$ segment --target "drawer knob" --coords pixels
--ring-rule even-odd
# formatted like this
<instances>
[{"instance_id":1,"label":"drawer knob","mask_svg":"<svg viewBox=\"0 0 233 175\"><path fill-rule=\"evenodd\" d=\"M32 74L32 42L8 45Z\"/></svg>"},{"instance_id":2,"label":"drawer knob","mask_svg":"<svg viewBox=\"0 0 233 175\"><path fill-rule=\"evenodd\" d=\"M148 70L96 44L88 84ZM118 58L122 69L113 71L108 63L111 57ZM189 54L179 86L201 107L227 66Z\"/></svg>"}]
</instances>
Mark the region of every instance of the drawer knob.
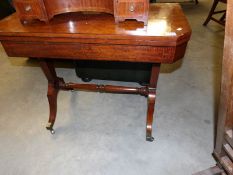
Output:
<instances>
[{"instance_id":1,"label":"drawer knob","mask_svg":"<svg viewBox=\"0 0 233 175\"><path fill-rule=\"evenodd\" d=\"M129 9L130 12L134 12L135 10L135 5L132 3L131 2Z\"/></svg>"},{"instance_id":2,"label":"drawer knob","mask_svg":"<svg viewBox=\"0 0 233 175\"><path fill-rule=\"evenodd\" d=\"M25 8L26 13L27 12L30 12L32 8L30 5L27 5Z\"/></svg>"}]
</instances>

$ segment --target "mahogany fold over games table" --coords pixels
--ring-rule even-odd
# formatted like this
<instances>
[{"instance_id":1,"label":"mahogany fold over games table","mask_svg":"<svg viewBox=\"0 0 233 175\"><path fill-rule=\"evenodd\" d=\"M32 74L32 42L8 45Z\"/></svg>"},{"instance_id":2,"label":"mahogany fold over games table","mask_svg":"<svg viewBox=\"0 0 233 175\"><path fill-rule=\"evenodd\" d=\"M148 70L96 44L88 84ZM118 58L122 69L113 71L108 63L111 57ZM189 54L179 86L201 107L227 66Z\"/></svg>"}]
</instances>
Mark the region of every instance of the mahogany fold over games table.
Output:
<instances>
[{"instance_id":1,"label":"mahogany fold over games table","mask_svg":"<svg viewBox=\"0 0 233 175\"><path fill-rule=\"evenodd\" d=\"M55 16L48 24L37 20L23 25L16 14L11 15L0 22L0 40L8 56L13 57L28 57L38 59L41 67L48 81L48 98L50 110L49 119L47 129L54 133L53 127L55 122L57 109L57 95L59 90L83 90L116 93L129 93L142 95L148 97L148 104L146 126L146 141L153 141L152 132L152 128L154 109L156 97L156 89L161 63L172 63L180 59L184 56L187 44L191 35L191 29L185 16L181 8L178 4L171 4L167 3L163 4L157 4L150 5L148 24L146 27L143 23L131 20L116 24L112 15L101 13L97 14L89 13L71 13ZM57 76L53 63L54 58L70 60L87 60L137 62L151 63L152 67L150 81L149 85L136 88L132 87L105 85L90 84L70 83L66 83L62 78Z\"/></svg>"}]
</instances>

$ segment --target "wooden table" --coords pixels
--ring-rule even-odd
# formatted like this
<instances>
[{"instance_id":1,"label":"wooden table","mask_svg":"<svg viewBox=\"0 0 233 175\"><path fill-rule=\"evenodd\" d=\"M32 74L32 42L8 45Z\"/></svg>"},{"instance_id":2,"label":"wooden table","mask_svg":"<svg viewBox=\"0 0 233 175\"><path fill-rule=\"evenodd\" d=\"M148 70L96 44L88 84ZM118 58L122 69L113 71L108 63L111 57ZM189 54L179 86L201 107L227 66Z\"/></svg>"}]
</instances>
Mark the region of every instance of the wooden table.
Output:
<instances>
[{"instance_id":1,"label":"wooden table","mask_svg":"<svg viewBox=\"0 0 233 175\"><path fill-rule=\"evenodd\" d=\"M60 15L51 20L48 24L38 21L34 21L25 25L21 24L19 18L14 14L0 22L0 40L8 56L17 57L29 57L38 59L42 69L48 81L48 97L50 112L47 129L54 133L53 127L55 122L57 109L57 95L59 90L81 90L96 91L116 93L125 93L140 94L148 97L148 104L146 128L146 137L147 141L153 141L152 132L152 127L154 108L156 97L156 90L158 77L161 63L172 63L180 59L184 56L187 44L190 38L191 30L186 18L183 13L181 7L177 4L158 4L150 5L149 21L147 27L142 23L134 21L127 21L116 25L112 15L104 14L89 14L73 13ZM129 87L105 85L70 83L65 83L64 78L57 77L55 69L52 62L54 58L80 60L97 60L135 62L144 62L152 64L151 76L149 85L144 87Z\"/></svg>"}]
</instances>

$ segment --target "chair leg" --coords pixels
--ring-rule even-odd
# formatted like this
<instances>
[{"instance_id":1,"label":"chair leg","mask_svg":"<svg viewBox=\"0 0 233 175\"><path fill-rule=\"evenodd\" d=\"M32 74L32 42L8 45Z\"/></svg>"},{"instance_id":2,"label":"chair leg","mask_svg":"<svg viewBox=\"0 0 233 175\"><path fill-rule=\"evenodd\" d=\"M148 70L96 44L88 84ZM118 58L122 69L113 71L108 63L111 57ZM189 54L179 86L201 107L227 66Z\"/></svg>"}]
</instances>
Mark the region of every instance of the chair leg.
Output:
<instances>
[{"instance_id":1,"label":"chair leg","mask_svg":"<svg viewBox=\"0 0 233 175\"><path fill-rule=\"evenodd\" d=\"M225 12L220 19L221 22L224 22L226 18L226 12Z\"/></svg>"},{"instance_id":2,"label":"chair leg","mask_svg":"<svg viewBox=\"0 0 233 175\"><path fill-rule=\"evenodd\" d=\"M207 18L203 24L205 27L211 19L212 16L214 12L219 1L220 0L214 0L212 7L209 13Z\"/></svg>"}]
</instances>

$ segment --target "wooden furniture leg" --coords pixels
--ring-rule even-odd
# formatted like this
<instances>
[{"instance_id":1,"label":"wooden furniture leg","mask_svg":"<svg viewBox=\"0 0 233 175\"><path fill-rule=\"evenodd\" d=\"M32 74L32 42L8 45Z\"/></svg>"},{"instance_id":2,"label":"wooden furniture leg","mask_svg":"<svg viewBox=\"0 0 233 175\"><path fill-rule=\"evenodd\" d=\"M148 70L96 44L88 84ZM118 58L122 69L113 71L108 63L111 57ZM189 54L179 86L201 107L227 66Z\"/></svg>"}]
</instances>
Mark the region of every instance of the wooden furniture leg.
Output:
<instances>
[{"instance_id":1,"label":"wooden furniture leg","mask_svg":"<svg viewBox=\"0 0 233 175\"><path fill-rule=\"evenodd\" d=\"M58 77L57 77L55 69L52 61L40 59L40 65L48 81L48 91L47 95L49 104L50 112L48 124L46 128L51 131L52 135L53 134L55 133L53 127L56 119L57 107L57 97L59 90L85 90L105 92L118 93L126 93L139 94L148 96L147 122L146 123L146 140L151 142L155 139L152 136L152 129L154 109L156 97L156 91L157 83L159 75L160 67L160 63L152 65L151 75L150 79L150 83L148 87L135 88L133 87L114 86L108 85L85 84L71 83L65 83L63 79Z\"/></svg>"},{"instance_id":2,"label":"wooden furniture leg","mask_svg":"<svg viewBox=\"0 0 233 175\"><path fill-rule=\"evenodd\" d=\"M218 0L214 0L213 4L207 18L203 24L205 26L208 24L211 19L212 15L213 15L217 5L219 1Z\"/></svg>"},{"instance_id":3,"label":"wooden furniture leg","mask_svg":"<svg viewBox=\"0 0 233 175\"><path fill-rule=\"evenodd\" d=\"M226 3L227 3L227 0L214 0L213 4L207 18L203 24L205 26L210 22L208 21L212 20L224 26L225 26L225 20L226 14L226 10L217 10L215 11L216 8L219 2ZM222 17L219 19L213 16L213 15L217 14L221 14L219 13L223 13Z\"/></svg>"},{"instance_id":4,"label":"wooden furniture leg","mask_svg":"<svg viewBox=\"0 0 233 175\"><path fill-rule=\"evenodd\" d=\"M40 66L44 73L48 81L48 89L47 96L49 104L50 113L49 115L49 119L48 123L46 127L53 135L55 132L53 128L54 122L55 124L57 109L57 97L59 89L62 84L65 84L63 79L58 77L57 77L55 69L52 61L44 60L40 60Z\"/></svg>"},{"instance_id":5,"label":"wooden furniture leg","mask_svg":"<svg viewBox=\"0 0 233 175\"><path fill-rule=\"evenodd\" d=\"M160 64L153 64L151 72L150 83L148 89L148 104L147 115L146 132L146 140L151 142L155 139L152 136L152 129L153 119L154 109L156 97L156 93L157 83L159 75L160 68Z\"/></svg>"},{"instance_id":6,"label":"wooden furniture leg","mask_svg":"<svg viewBox=\"0 0 233 175\"><path fill-rule=\"evenodd\" d=\"M220 19L221 22L225 23L226 16L226 12L225 12Z\"/></svg>"}]
</instances>

